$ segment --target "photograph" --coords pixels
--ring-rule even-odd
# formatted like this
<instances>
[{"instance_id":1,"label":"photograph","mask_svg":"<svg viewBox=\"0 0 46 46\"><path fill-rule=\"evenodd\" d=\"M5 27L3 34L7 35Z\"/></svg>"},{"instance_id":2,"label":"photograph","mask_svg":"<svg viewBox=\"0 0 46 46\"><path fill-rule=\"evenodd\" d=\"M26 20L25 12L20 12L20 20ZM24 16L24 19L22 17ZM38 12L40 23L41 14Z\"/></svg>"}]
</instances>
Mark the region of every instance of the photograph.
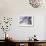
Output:
<instances>
[{"instance_id":1,"label":"photograph","mask_svg":"<svg viewBox=\"0 0 46 46\"><path fill-rule=\"evenodd\" d=\"M19 20L17 21L19 21L19 25L22 26L33 26L33 16L19 16Z\"/></svg>"}]
</instances>

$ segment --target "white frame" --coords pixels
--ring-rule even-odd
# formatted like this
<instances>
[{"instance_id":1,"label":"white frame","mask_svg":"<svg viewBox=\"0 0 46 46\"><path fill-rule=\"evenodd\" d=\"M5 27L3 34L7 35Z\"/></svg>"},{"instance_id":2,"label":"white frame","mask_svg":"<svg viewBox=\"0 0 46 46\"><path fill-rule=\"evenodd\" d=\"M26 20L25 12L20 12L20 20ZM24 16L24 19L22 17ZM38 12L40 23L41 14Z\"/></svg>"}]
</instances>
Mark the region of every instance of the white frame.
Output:
<instances>
[{"instance_id":1,"label":"white frame","mask_svg":"<svg viewBox=\"0 0 46 46\"><path fill-rule=\"evenodd\" d=\"M34 24L34 16L17 16L18 21L17 19L18 23L18 25L21 26L33 26ZM20 24L20 17L32 17L31 22L33 23L31 24L25 24L27 23L23 24L24 23Z\"/></svg>"}]
</instances>

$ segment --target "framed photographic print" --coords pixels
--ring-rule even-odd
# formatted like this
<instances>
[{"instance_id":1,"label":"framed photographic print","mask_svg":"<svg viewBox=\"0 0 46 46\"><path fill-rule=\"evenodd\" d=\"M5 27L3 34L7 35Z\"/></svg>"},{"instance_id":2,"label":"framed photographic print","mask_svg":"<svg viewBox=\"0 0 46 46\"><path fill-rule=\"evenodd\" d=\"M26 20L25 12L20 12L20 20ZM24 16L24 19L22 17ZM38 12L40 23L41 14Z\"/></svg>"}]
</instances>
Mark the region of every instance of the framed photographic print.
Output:
<instances>
[{"instance_id":1,"label":"framed photographic print","mask_svg":"<svg viewBox=\"0 0 46 46\"><path fill-rule=\"evenodd\" d=\"M33 16L19 16L18 18L18 22L19 26L33 26Z\"/></svg>"}]
</instances>

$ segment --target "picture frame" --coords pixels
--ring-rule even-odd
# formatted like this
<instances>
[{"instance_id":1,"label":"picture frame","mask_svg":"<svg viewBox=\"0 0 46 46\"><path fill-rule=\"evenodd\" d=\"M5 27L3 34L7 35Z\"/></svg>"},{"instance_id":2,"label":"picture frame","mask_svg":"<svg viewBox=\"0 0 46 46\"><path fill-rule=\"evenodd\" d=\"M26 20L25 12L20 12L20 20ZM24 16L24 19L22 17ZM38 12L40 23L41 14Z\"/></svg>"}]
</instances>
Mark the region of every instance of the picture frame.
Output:
<instances>
[{"instance_id":1,"label":"picture frame","mask_svg":"<svg viewBox=\"0 0 46 46\"><path fill-rule=\"evenodd\" d=\"M34 20L34 16L18 16L18 25L21 26L33 26Z\"/></svg>"}]
</instances>

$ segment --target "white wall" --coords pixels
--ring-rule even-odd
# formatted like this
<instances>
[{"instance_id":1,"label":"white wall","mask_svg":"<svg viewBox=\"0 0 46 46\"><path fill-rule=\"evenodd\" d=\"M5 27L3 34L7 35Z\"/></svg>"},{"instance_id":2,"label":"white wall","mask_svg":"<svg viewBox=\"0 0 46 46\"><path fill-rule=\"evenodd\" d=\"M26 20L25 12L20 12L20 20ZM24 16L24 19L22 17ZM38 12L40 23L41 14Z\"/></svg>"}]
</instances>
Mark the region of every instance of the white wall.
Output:
<instances>
[{"instance_id":1,"label":"white wall","mask_svg":"<svg viewBox=\"0 0 46 46\"><path fill-rule=\"evenodd\" d=\"M45 15L46 13L46 8L33 8L29 5L29 1L27 0L0 0L0 16L13 16L23 14L21 15L25 14L23 15L27 14L25 15L29 14L28 15L30 14L31 15Z\"/></svg>"},{"instance_id":2,"label":"white wall","mask_svg":"<svg viewBox=\"0 0 46 46\"><path fill-rule=\"evenodd\" d=\"M44 30L44 39L46 39L46 17L45 15L45 19Z\"/></svg>"},{"instance_id":3,"label":"white wall","mask_svg":"<svg viewBox=\"0 0 46 46\"><path fill-rule=\"evenodd\" d=\"M18 39L16 40L26 40L30 37L31 37L35 34L36 34L38 39L40 40L44 40L44 16L34 16L34 26L30 27L24 27L18 26L18 24L16 18L13 19L12 28L10 32L12 32L10 33Z\"/></svg>"},{"instance_id":4,"label":"white wall","mask_svg":"<svg viewBox=\"0 0 46 46\"><path fill-rule=\"evenodd\" d=\"M18 40L28 40L30 36L31 38L35 33L37 35L37 39L42 40L44 40L44 28L45 30L44 25L45 24L44 19L46 17L42 16L33 16L34 18L33 22L34 21L33 23L35 24L31 27L32 26L28 27L22 27L18 25L17 21L17 17L15 16L13 17L11 18L13 18L12 23L12 25L9 32L8 30L8 34L9 33ZM0 39L4 38L2 37L2 35ZM2 30L1 30L0 28L1 32L3 32ZM3 17L2 16L2 18L3 18ZM0 32L0 34L1 34L1 33ZM4 34L5 33L3 33L3 34Z\"/></svg>"},{"instance_id":5,"label":"white wall","mask_svg":"<svg viewBox=\"0 0 46 46\"><path fill-rule=\"evenodd\" d=\"M28 39L29 36L32 36L36 33L38 39L43 40L41 39L45 39L44 36L44 32L46 34L44 31L45 30L44 26L45 28L44 24L45 25L44 21L45 23L44 19L45 21L45 16L43 15L46 15L46 8L32 8L29 4L28 0L0 0L0 16L4 16L8 17L6 16L13 17L13 21L12 25L11 29L12 28L10 32L11 34L12 32L12 35L16 37L16 38L20 40L21 38L21 40ZM16 18L15 16L19 16L20 15L24 15L29 16L27 15L31 16L29 15L34 16L34 26L32 27L20 27L17 25ZM1 38L0 39L2 39L2 35ZM1 34L1 33L0 32L0 34Z\"/></svg>"}]
</instances>

